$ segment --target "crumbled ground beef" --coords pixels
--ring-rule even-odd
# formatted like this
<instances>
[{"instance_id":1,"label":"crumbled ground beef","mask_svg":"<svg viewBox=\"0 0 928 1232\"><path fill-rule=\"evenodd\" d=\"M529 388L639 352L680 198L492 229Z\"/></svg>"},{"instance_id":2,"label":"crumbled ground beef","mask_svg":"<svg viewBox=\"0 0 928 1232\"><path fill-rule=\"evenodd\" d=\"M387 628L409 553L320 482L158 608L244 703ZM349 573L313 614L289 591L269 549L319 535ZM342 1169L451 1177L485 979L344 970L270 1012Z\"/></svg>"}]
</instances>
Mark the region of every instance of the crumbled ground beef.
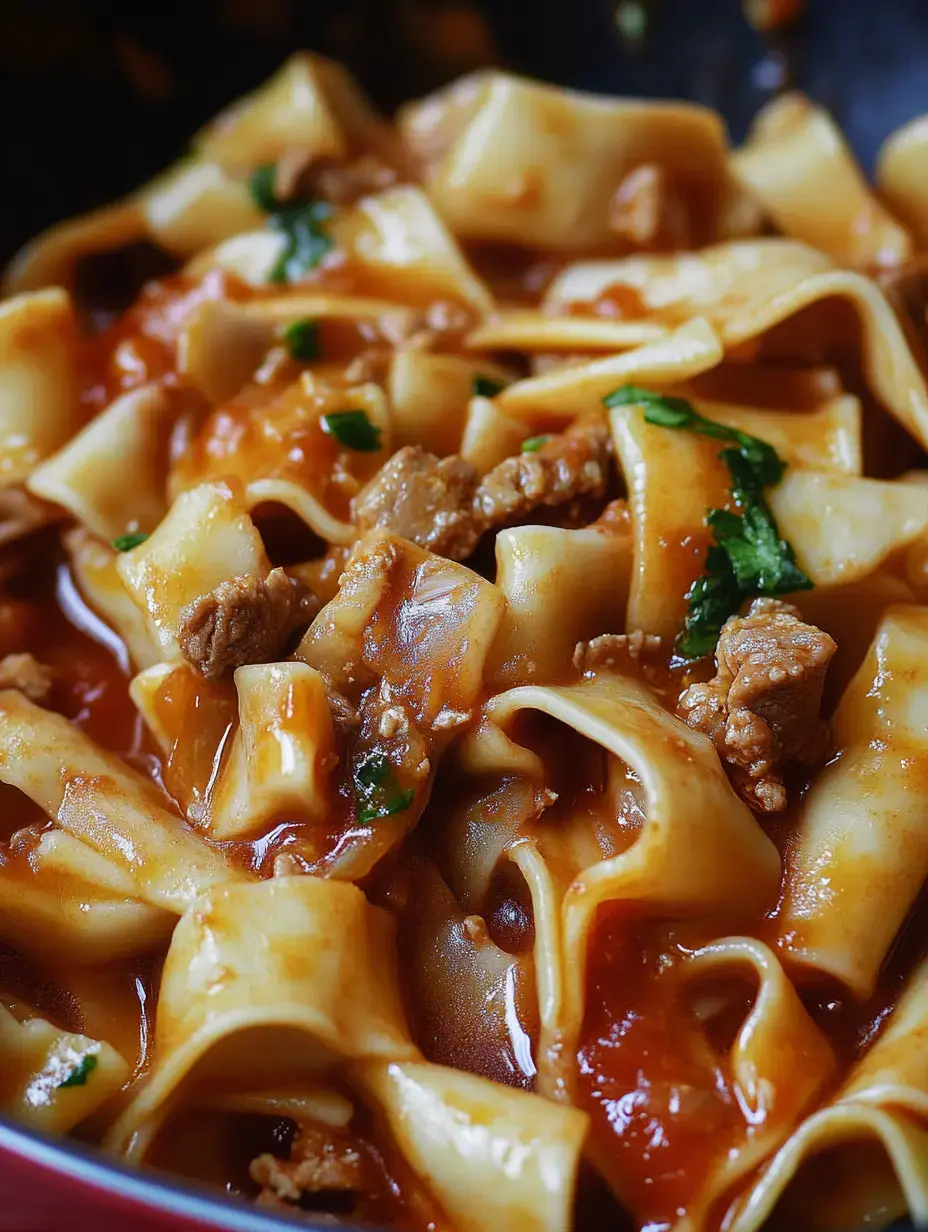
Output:
<instances>
[{"instance_id":1,"label":"crumbled ground beef","mask_svg":"<svg viewBox=\"0 0 928 1232\"><path fill-rule=\"evenodd\" d=\"M785 807L786 795L781 769L789 760L813 764L826 753L830 737L828 726L819 716L826 669L837 647L830 635L802 621L796 608L774 599L757 599L745 617L731 617L722 629L716 652L717 674L709 683L691 685L679 699L678 712L692 728L703 732L712 740L741 795L755 810L774 813Z\"/></svg>"},{"instance_id":2,"label":"crumbled ground beef","mask_svg":"<svg viewBox=\"0 0 928 1232\"><path fill-rule=\"evenodd\" d=\"M322 1206L326 1195L370 1192L376 1188L375 1178L371 1177L368 1156L349 1133L324 1127L303 1125L291 1148L289 1158L281 1159L271 1154L260 1155L251 1163L249 1171L252 1180L262 1188L257 1202L262 1206L285 1207L302 1204L307 1197L318 1197Z\"/></svg>"},{"instance_id":3,"label":"crumbled ground beef","mask_svg":"<svg viewBox=\"0 0 928 1232\"><path fill-rule=\"evenodd\" d=\"M436 553L458 560L464 559L472 553L481 533L472 509L478 474L471 464L456 456L439 459L417 446L408 446L398 451L354 503L354 516L361 533L374 528L384 528Z\"/></svg>"},{"instance_id":4,"label":"crumbled ground beef","mask_svg":"<svg viewBox=\"0 0 928 1232\"><path fill-rule=\"evenodd\" d=\"M440 459L413 445L395 454L354 503L354 517L361 532L374 528L387 529L439 554L458 560L468 559L484 532L517 522L536 509L568 504L580 497L604 495L609 475L609 435L604 423L584 423L553 437L536 452L526 452L506 459L480 480L471 464L456 456Z\"/></svg>"},{"instance_id":5,"label":"crumbled ground beef","mask_svg":"<svg viewBox=\"0 0 928 1232\"><path fill-rule=\"evenodd\" d=\"M247 664L270 662L279 656L290 633L301 624L308 624L315 612L315 603L307 590L287 576L283 569L275 568L265 579L249 574L234 577L187 605L182 614L179 632L179 641L183 654L207 680L218 680L228 671Z\"/></svg>"}]
</instances>

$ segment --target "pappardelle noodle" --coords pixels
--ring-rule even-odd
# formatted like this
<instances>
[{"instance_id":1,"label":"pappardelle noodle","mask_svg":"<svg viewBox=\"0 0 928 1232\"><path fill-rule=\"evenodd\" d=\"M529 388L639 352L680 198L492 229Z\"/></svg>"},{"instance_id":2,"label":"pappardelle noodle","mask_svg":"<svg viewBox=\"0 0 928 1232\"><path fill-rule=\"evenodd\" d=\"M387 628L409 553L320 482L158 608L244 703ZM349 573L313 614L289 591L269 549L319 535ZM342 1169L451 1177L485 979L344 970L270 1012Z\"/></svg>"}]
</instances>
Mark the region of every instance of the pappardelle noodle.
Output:
<instances>
[{"instance_id":1,"label":"pappardelle noodle","mask_svg":"<svg viewBox=\"0 0 928 1232\"><path fill-rule=\"evenodd\" d=\"M928 120L916 120L886 141L871 188L827 112L797 94L773 101L734 151L718 116L700 106L581 96L492 70L466 77L384 121L337 64L303 53L196 135L190 156L126 199L40 235L8 268L0 326L0 1113L283 1210L425 1232L584 1232L627 1225L656 1232L883 1226L901 1214L928 1221L928 974L923 887L928 871L928 394L925 377Z\"/></svg>"}]
</instances>

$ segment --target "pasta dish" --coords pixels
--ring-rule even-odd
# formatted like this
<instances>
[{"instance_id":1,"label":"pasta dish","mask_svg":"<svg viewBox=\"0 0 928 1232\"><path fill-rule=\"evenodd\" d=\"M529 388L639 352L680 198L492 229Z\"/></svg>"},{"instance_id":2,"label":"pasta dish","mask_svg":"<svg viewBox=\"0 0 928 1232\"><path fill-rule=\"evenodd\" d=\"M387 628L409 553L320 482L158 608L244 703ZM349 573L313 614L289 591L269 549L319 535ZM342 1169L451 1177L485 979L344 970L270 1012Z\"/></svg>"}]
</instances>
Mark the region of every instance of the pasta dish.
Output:
<instances>
[{"instance_id":1,"label":"pasta dish","mask_svg":"<svg viewBox=\"0 0 928 1232\"><path fill-rule=\"evenodd\" d=\"M700 1232L883 1227L901 1214L928 1221L928 970L923 886L928 876L928 293L928 121L916 120L886 140L871 188L827 112L795 93L773 101L734 150L717 115L697 105L595 98L484 70L381 119L339 65L303 53L198 133L186 158L126 199L41 234L9 266L0 318L0 1113L294 1215L434 1232Z\"/></svg>"}]
</instances>

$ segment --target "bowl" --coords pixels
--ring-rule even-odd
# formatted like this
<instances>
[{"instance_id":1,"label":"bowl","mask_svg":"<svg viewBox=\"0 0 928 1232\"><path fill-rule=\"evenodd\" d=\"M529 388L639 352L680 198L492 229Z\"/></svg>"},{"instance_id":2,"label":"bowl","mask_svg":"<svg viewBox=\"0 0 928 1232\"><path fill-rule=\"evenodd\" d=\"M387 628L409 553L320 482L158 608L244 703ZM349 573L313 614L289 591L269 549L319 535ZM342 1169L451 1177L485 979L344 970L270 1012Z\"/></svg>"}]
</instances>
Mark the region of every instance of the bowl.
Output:
<instances>
[{"instance_id":1,"label":"bowl","mask_svg":"<svg viewBox=\"0 0 928 1232\"><path fill-rule=\"evenodd\" d=\"M132 1169L105 1159L99 1152L68 1140L54 1140L0 1120L0 1232L124 1232L130 1225L133 1232L274 1232L289 1227L322 1232L323 1226L307 1215L295 1225L292 1217L280 1218L206 1189ZM356 1225L352 1232L364 1232Z\"/></svg>"}]
</instances>

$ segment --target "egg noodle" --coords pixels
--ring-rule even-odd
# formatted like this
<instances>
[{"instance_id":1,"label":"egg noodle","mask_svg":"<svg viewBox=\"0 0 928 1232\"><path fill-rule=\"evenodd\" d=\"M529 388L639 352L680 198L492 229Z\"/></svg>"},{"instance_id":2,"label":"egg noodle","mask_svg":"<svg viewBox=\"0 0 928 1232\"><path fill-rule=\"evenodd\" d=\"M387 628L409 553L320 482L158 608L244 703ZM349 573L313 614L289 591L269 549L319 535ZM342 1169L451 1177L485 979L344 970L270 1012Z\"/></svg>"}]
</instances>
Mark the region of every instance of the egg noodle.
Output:
<instances>
[{"instance_id":1,"label":"egg noodle","mask_svg":"<svg viewBox=\"0 0 928 1232\"><path fill-rule=\"evenodd\" d=\"M7 269L0 333L0 1111L30 1126L97 1142L113 1156L209 1182L271 1208L409 1229L487 1232L848 1229L928 1216L928 933L922 889L928 875L928 279L928 120L915 120L886 141L872 189L827 112L795 93L771 102L737 150L714 113L696 105L592 97L485 70L381 120L339 65L302 53L197 134L188 157L126 199L43 233Z\"/></svg>"}]
</instances>

